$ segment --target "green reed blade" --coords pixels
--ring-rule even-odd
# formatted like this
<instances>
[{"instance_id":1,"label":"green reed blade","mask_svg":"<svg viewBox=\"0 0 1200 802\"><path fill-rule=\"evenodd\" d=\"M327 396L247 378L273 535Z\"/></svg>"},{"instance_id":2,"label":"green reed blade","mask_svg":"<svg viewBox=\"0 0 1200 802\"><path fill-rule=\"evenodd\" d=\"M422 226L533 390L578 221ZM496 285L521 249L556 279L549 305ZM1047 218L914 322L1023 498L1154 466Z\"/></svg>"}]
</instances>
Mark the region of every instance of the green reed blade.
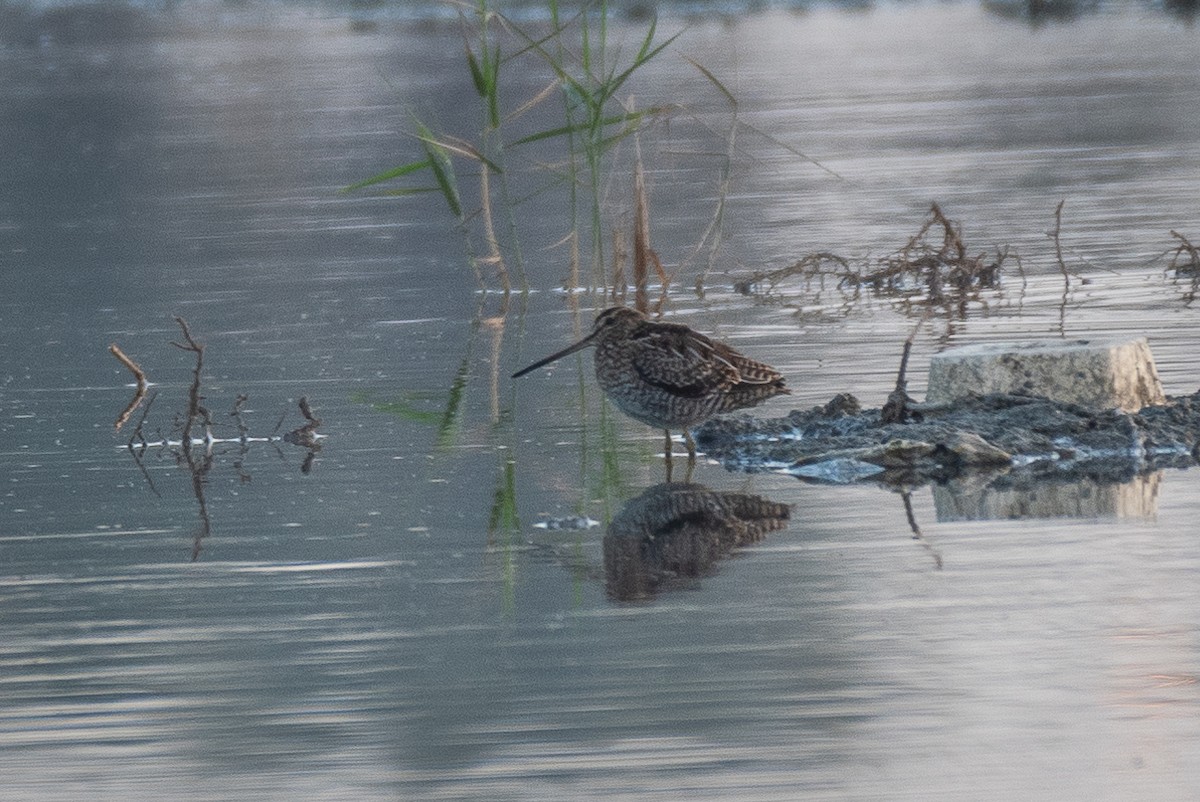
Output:
<instances>
[{"instance_id":1,"label":"green reed blade","mask_svg":"<svg viewBox=\"0 0 1200 802\"><path fill-rule=\"evenodd\" d=\"M413 162L393 168L377 175L341 188L338 193L347 193L370 186L381 183L432 167L431 159L426 159Z\"/></svg>"},{"instance_id":2,"label":"green reed blade","mask_svg":"<svg viewBox=\"0 0 1200 802\"><path fill-rule=\"evenodd\" d=\"M537 142L542 140L594 130L598 127L605 127L618 124L640 122L643 118L663 112L668 108L659 106L637 111L607 116L595 121L585 121L532 134L520 138L511 142L508 146L515 146Z\"/></svg>"}]
</instances>

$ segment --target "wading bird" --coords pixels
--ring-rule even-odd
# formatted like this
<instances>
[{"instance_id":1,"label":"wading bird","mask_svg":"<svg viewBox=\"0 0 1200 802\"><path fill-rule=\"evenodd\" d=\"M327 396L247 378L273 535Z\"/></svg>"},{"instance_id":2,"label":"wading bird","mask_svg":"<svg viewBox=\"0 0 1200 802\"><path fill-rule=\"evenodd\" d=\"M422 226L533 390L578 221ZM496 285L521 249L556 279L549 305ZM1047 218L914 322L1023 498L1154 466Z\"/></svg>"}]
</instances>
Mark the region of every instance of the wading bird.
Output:
<instances>
[{"instance_id":1,"label":"wading bird","mask_svg":"<svg viewBox=\"0 0 1200 802\"><path fill-rule=\"evenodd\" d=\"M746 357L726 344L709 338L682 324L650 321L638 311L623 307L610 307L597 316L590 334L572 345L514 373L516 379L540 367L589 346L595 346L594 367L600 387L618 408L636 420L666 431L666 457L671 455L670 430L682 430L690 459L696 458L695 444L688 429L716 415L756 405L776 395L790 393L781 374L769 366Z\"/></svg>"}]
</instances>

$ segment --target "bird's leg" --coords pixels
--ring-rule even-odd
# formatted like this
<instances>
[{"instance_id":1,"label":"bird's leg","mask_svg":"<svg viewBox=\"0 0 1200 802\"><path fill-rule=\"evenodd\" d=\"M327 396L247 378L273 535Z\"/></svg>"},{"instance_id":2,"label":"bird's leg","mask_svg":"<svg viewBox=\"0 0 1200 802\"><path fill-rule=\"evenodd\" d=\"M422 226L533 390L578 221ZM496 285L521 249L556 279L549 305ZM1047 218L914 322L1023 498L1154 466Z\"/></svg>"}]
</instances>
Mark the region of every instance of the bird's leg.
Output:
<instances>
[{"instance_id":1,"label":"bird's leg","mask_svg":"<svg viewBox=\"0 0 1200 802\"><path fill-rule=\"evenodd\" d=\"M690 433L691 432L684 428L683 433L688 452L689 464L694 463L697 455L696 445Z\"/></svg>"}]
</instances>

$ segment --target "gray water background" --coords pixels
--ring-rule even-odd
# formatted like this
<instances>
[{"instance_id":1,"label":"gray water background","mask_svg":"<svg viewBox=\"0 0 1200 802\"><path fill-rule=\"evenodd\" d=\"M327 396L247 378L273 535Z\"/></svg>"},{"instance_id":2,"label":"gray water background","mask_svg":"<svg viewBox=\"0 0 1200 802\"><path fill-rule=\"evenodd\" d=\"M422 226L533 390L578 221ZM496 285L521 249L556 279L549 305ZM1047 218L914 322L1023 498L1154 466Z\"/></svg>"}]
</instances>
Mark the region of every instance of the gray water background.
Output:
<instances>
[{"instance_id":1,"label":"gray water background","mask_svg":"<svg viewBox=\"0 0 1200 802\"><path fill-rule=\"evenodd\" d=\"M924 539L914 541L899 496L874 486L819 487L774 474L738 475L702 462L694 481L794 505L790 524L700 578L637 604L606 595L601 544L607 519L663 477L660 436L603 406L584 360L509 382L510 372L570 340L605 299L556 291L566 278L561 195L546 193L517 208L533 294L511 301L475 291L460 237L436 196L337 195L339 187L415 157L410 109L464 134L479 127L456 25L316 7L191 3L111 12L5 6L0 27L0 657L0 781L3 799L384 799L1190 798L1200 783L1197 494L1194 471L1168 471L1120 490L1112 512L976 521L942 520L929 487L912 494ZM967 321L928 324L915 343L911 391L921 395L927 356L955 341L1118 332L1149 337L1168 393L1196 390L1198 313L1165 271L1171 228L1200 241L1200 47L1189 21L1137 4L1045 23L958 3L662 19L679 41L630 85L640 105L679 103L676 120L646 138L655 246L669 267L690 254L716 203L729 106L683 54L718 74L739 100L738 118L820 161L824 170L748 130L740 134L720 256L703 298L678 285L667 312L782 369L795 390L755 414L782 414L847 390L878 406L892 386L901 343L917 322L899 303L797 287L768 302L734 294L732 281L822 250L873 260L904 245L936 199L980 251L1012 245L1027 272L971 306ZM169 434L192 376L172 315L182 315L207 347L203 394L218 417L244 392L254 434L299 426L296 399L308 396L328 437L308 474L297 447L220 448L204 489L212 533L202 540L190 473L160 449L144 459L153 490L111 425L131 394L130 377L105 350L114 341L142 364L160 391L147 425ZM1065 294L1047 232L1062 199L1064 256L1077 273ZM538 522L581 515L601 524L584 530L539 529ZM611 36L633 49L646 23L619 19ZM512 98L530 97L549 77L513 75ZM619 210L629 178L617 175L604 191Z\"/></svg>"}]
</instances>

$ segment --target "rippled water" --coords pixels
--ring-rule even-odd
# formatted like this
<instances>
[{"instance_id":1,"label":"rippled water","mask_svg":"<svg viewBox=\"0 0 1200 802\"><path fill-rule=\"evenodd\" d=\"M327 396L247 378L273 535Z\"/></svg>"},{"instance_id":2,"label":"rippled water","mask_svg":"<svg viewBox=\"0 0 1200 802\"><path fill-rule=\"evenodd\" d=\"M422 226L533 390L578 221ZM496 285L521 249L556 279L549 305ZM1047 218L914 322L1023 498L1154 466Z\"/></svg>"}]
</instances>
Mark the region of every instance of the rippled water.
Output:
<instances>
[{"instance_id":1,"label":"rippled water","mask_svg":"<svg viewBox=\"0 0 1200 802\"><path fill-rule=\"evenodd\" d=\"M912 490L913 535L901 495L871 485L831 487L700 464L692 477L701 505L731 505L731 492L791 506L785 528L753 529L722 513L702 555L687 542L661 566L620 564L620 529L664 492L660 436L602 404L584 358L511 382L513 370L568 342L604 300L543 290L511 302L474 292L460 239L435 197L337 196L335 189L411 157L407 109L432 110L446 127L473 125L455 28L384 20L377 24L253 5L180 8L83 21L11 10L0 43L0 178L0 433L0 796L7 799L737 798L1189 798L1200 782L1195 517L1200 500L1193 471L1164 471L1131 488L1101 488L1121 502L1014 520L960 520L928 486ZM874 407L891 389L902 343L918 322L901 302L786 282L768 299L736 295L731 281L822 251L875 259L904 245L936 199L975 250L1015 247L1025 268L973 303L965 320L933 316L916 337L910 390L922 394L927 356L955 341L1118 332L1149 336L1168 393L1195 391L1200 314L1165 270L1172 228L1200 241L1200 77L1194 31L1164 14L1135 7L1039 25L958 4L690 20L675 49L704 62L739 98L738 118L817 159L839 178L743 128L726 213L727 238L703 299L682 279L667 312L780 367L795 389L755 414L781 414L849 390ZM713 212L729 107L690 63L671 54L634 82L639 104L681 102L676 122L646 138L656 247L670 268L686 255ZM318 453L282 442L219 446L200 479L164 448L133 458L111 426L133 389L106 347L115 341L146 369L157 391L145 431L166 436L186 407L192 364L172 315L182 315L206 348L202 393L226 437L238 393L251 434L276 435L302 425L297 399L307 396L326 436ZM554 198L520 207L531 283L557 287L567 274ZM1064 257L1075 274L1065 289L1047 233L1061 199ZM514 97L542 88L545 76L517 75ZM638 23L617 22L613 35L635 43Z\"/></svg>"}]
</instances>

